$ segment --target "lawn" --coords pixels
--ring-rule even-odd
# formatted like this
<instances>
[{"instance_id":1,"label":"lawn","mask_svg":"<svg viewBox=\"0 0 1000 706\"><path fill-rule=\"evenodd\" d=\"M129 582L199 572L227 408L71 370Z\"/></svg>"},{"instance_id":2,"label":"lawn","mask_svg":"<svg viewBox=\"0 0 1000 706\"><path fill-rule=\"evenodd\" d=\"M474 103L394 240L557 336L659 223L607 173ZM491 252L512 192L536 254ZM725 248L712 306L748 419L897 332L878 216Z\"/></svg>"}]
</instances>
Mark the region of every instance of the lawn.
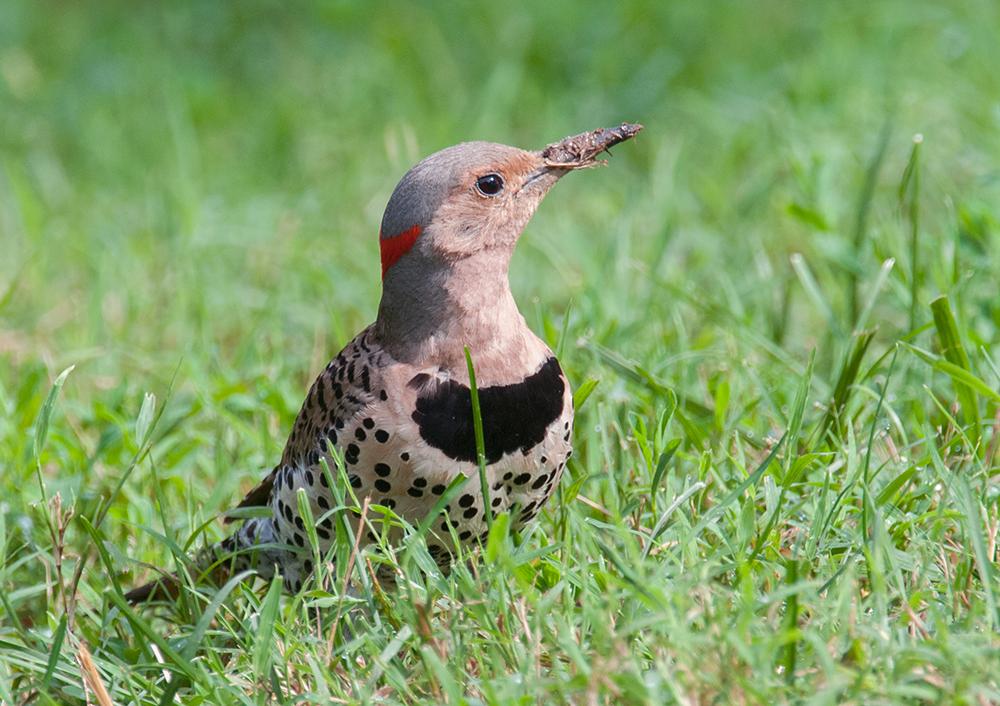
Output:
<instances>
[{"instance_id":1,"label":"lawn","mask_svg":"<svg viewBox=\"0 0 1000 706\"><path fill-rule=\"evenodd\" d=\"M424 3L8 0L0 5L0 702L12 704L323 703L489 704L1000 703L1000 574L997 567L1000 479L1000 10L995 2L719 1ZM423 156L460 141L482 139L536 149L561 137L624 121L646 126L599 169L572 174L557 184L527 228L511 266L511 288L530 326L557 351L578 397L574 458L546 510L523 536L507 536L502 525L449 576L439 575L418 531L399 546L353 553L349 536L298 597L252 580L189 587L177 602L133 610L121 595L228 533L220 517L275 464L312 377L376 314L380 290L377 236L382 210L397 180ZM379 563L395 567L400 587L386 594L370 578Z\"/></svg>"}]
</instances>

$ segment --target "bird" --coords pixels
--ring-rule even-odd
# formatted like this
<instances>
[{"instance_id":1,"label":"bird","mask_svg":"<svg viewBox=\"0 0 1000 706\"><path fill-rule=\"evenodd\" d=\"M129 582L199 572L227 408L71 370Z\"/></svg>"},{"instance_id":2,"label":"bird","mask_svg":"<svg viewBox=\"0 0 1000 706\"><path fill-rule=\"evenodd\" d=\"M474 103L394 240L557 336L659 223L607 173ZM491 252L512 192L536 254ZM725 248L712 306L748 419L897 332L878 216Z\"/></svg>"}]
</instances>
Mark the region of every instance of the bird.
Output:
<instances>
[{"instance_id":1,"label":"bird","mask_svg":"<svg viewBox=\"0 0 1000 706\"><path fill-rule=\"evenodd\" d=\"M607 163L597 158L614 145L634 137L643 126L625 123L568 137L534 152L489 142L463 142L430 155L409 170L394 189L384 212L379 233L382 293L375 322L360 332L320 373L308 391L278 463L262 482L249 492L236 508L269 507L270 515L251 517L209 553L216 557L232 556L231 572L253 569L266 581L281 573L286 592L299 592L313 570L313 548L296 497L300 489L307 495L322 556L336 540L331 510L335 505L331 483L340 483L334 452L340 455L353 496L384 507L413 525L424 521L456 477L470 478L431 523L426 548L441 569L447 570L458 546L484 540L492 517L511 512L511 529L518 532L536 517L557 486L571 453L574 409L571 386L552 350L530 329L514 301L508 278L510 259L525 226L551 187L568 172ZM470 372L466 351L472 359L481 420L486 485L480 483ZM177 579L168 577L134 589L126 597L131 604L147 601L162 587L176 592ZM356 513L351 516L352 528L362 544L378 539L361 525Z\"/></svg>"}]
</instances>

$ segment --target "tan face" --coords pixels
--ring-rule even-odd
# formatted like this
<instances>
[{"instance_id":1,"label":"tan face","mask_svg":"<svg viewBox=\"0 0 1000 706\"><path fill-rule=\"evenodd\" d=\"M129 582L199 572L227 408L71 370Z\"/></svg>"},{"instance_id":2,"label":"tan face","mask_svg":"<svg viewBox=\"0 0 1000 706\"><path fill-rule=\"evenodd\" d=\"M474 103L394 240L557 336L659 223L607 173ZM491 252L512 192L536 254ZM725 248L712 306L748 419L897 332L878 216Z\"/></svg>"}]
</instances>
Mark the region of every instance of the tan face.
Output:
<instances>
[{"instance_id":1,"label":"tan face","mask_svg":"<svg viewBox=\"0 0 1000 706\"><path fill-rule=\"evenodd\" d=\"M460 259L481 251L496 251L509 257L524 227L548 190L567 170L549 168L539 154L510 148L510 156L461 169L457 181L435 215L434 224L425 234L425 245L447 260Z\"/></svg>"}]
</instances>

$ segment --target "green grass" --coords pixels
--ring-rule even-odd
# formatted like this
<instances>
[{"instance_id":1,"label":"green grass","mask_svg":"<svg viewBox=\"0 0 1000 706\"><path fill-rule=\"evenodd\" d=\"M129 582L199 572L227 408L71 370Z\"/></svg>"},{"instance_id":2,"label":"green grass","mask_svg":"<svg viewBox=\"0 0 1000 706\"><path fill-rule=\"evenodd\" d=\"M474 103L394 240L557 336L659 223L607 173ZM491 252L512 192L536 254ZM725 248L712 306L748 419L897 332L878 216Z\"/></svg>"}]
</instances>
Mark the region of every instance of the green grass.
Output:
<instances>
[{"instance_id":1,"label":"green grass","mask_svg":"<svg viewBox=\"0 0 1000 706\"><path fill-rule=\"evenodd\" d=\"M1000 583L997 570L1000 349L1000 12L994 2L823 2L421 3L140 3L11 0L0 7L0 703L98 703L97 683L118 703L916 703L1000 703ZM637 140L617 147L609 168L570 175L550 194L526 231L511 268L512 287L530 325L560 351L564 367L580 395L574 462L538 523L517 545L498 520L481 559L439 576L417 531L400 547L354 552L344 533L332 578L293 598L252 582L192 588L174 605L136 612L123 605L122 593L227 532L218 518L275 463L311 377L376 313L380 284L376 236L383 206L398 178L423 155L465 139L488 139L531 148L623 119L647 126ZM383 595L369 577L380 561L398 568L399 589Z\"/></svg>"}]
</instances>

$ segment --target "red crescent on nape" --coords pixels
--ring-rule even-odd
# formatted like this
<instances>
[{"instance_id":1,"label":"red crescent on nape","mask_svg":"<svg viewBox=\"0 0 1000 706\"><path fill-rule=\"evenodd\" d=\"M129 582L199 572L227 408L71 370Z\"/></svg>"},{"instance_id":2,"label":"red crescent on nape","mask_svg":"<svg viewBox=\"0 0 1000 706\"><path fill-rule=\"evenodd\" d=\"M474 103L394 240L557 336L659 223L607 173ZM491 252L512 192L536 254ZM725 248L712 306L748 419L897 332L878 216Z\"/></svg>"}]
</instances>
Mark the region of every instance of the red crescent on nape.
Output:
<instances>
[{"instance_id":1,"label":"red crescent on nape","mask_svg":"<svg viewBox=\"0 0 1000 706\"><path fill-rule=\"evenodd\" d=\"M394 264L405 254L411 249L422 230L419 225L415 225L410 229L395 236L383 239L380 234L380 244L382 271L382 278L383 280L388 269Z\"/></svg>"}]
</instances>

